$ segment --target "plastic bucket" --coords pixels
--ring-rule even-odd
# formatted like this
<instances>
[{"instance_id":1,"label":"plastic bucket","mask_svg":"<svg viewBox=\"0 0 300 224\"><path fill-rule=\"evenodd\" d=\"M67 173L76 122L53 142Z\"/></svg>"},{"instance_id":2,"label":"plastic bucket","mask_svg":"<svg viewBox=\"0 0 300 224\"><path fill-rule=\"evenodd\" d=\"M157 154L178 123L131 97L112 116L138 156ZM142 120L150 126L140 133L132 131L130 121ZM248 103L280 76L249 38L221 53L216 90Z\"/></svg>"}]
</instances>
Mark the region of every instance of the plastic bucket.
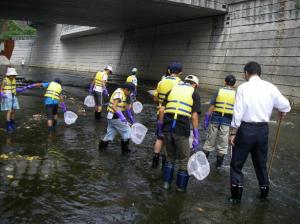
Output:
<instances>
[{"instance_id":1,"label":"plastic bucket","mask_svg":"<svg viewBox=\"0 0 300 224\"><path fill-rule=\"evenodd\" d=\"M189 175L193 175L197 180L201 180L205 179L208 175L210 171L210 168L209 163L205 155L202 151L198 151L198 152L192 155L189 159L187 167Z\"/></svg>"},{"instance_id":2,"label":"plastic bucket","mask_svg":"<svg viewBox=\"0 0 300 224\"><path fill-rule=\"evenodd\" d=\"M85 97L84 104L85 105L88 107L95 107L95 101L93 96L91 95L87 95L89 96Z\"/></svg>"},{"instance_id":3,"label":"plastic bucket","mask_svg":"<svg viewBox=\"0 0 300 224\"><path fill-rule=\"evenodd\" d=\"M132 142L134 142L136 144L141 144L148 130L145 126L139 123L134 123L131 127L131 138Z\"/></svg>"},{"instance_id":4,"label":"plastic bucket","mask_svg":"<svg viewBox=\"0 0 300 224\"><path fill-rule=\"evenodd\" d=\"M132 108L133 108L133 112L136 114L140 113L143 109L143 106L141 102L137 101L133 103Z\"/></svg>"},{"instance_id":5,"label":"plastic bucket","mask_svg":"<svg viewBox=\"0 0 300 224\"><path fill-rule=\"evenodd\" d=\"M75 112L70 111L66 111L64 114L64 120L67 125L71 125L71 124L75 123L78 117L77 114L73 113Z\"/></svg>"}]
</instances>

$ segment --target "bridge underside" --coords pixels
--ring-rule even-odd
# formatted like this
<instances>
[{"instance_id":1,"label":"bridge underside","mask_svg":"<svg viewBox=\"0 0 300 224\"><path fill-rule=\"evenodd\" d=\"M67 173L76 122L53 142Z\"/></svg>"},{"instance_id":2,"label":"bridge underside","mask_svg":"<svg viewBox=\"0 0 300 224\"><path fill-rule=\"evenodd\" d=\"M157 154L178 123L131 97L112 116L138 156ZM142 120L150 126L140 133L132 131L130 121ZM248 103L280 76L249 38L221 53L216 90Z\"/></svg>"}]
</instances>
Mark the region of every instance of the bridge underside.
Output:
<instances>
[{"instance_id":1,"label":"bridge underside","mask_svg":"<svg viewBox=\"0 0 300 224\"><path fill-rule=\"evenodd\" d=\"M221 4L222 1L217 1L204 0L206 1L180 0L0 0L0 17L8 19L25 20L29 21L46 23L69 24L91 26L99 27L110 30L115 29L121 29L121 30L145 27L165 23L215 15L226 13L226 8L225 4Z\"/></svg>"}]
</instances>

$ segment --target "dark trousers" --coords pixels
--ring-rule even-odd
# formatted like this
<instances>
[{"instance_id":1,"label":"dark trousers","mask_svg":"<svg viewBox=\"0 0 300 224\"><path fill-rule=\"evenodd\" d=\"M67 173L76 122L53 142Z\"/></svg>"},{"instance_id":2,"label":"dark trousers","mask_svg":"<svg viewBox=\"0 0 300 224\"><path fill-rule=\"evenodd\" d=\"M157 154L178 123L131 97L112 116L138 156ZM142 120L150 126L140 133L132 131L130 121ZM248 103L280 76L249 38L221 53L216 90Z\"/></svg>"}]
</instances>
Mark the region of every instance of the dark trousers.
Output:
<instances>
[{"instance_id":1,"label":"dark trousers","mask_svg":"<svg viewBox=\"0 0 300 224\"><path fill-rule=\"evenodd\" d=\"M167 162L170 162L174 164L177 158L178 158L179 162L179 170L187 170L187 166L190 155L189 137L178 135L174 133L164 133L164 138L166 147L167 155Z\"/></svg>"},{"instance_id":2,"label":"dark trousers","mask_svg":"<svg viewBox=\"0 0 300 224\"><path fill-rule=\"evenodd\" d=\"M260 186L268 186L269 182L266 163L267 163L268 143L268 133L269 131L267 123L249 123L243 122L239 128L236 136L235 145L232 150L232 157L230 166L230 170L231 184L234 185L243 186L243 182L244 183L242 170L243 166L247 159L249 152L251 155L252 161L254 166L257 178Z\"/></svg>"}]
</instances>

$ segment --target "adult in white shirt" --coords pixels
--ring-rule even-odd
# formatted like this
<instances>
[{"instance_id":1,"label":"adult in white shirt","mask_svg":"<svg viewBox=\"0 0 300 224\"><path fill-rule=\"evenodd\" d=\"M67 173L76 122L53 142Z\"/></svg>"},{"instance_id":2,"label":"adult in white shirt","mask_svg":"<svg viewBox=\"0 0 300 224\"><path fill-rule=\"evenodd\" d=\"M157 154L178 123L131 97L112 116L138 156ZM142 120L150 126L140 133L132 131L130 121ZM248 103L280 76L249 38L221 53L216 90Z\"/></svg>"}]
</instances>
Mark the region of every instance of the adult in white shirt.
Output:
<instances>
[{"instance_id":1,"label":"adult in white shirt","mask_svg":"<svg viewBox=\"0 0 300 224\"><path fill-rule=\"evenodd\" d=\"M282 95L275 85L260 78L261 72L261 66L256 62L248 62L244 68L244 74L247 82L240 85L237 90L234 106L233 118L231 124L231 130L229 139L229 143L233 145L232 152L232 157L230 166L231 188L231 202L238 202L241 200L244 182L242 170L243 166L247 159L249 153L251 154L252 160L254 166L260 189L260 197L263 201L268 196L269 188L269 181L266 163L267 163L268 145L268 124L273 108L276 108L279 112L279 116L285 116L291 109L289 101Z\"/></svg>"}]
</instances>

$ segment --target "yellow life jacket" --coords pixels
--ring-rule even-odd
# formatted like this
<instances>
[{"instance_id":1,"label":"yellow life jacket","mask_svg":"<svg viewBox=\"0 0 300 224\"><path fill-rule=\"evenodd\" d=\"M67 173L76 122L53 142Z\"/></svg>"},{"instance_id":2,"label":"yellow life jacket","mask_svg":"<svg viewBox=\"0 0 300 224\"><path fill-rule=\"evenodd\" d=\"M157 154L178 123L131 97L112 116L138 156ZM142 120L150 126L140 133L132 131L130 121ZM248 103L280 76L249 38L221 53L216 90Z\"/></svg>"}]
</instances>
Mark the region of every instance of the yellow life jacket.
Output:
<instances>
[{"instance_id":1,"label":"yellow life jacket","mask_svg":"<svg viewBox=\"0 0 300 224\"><path fill-rule=\"evenodd\" d=\"M58 99L60 99L60 95L62 91L62 87L61 84L57 83L53 81L53 82L50 83L48 87L44 96L47 97L54 99L60 100Z\"/></svg>"},{"instance_id":2,"label":"yellow life jacket","mask_svg":"<svg viewBox=\"0 0 300 224\"><path fill-rule=\"evenodd\" d=\"M126 82L131 83L133 83L136 87L137 85L137 79L135 75L131 75L127 77Z\"/></svg>"},{"instance_id":3,"label":"yellow life jacket","mask_svg":"<svg viewBox=\"0 0 300 224\"><path fill-rule=\"evenodd\" d=\"M3 92L6 93L11 93L16 94L16 80L14 77L12 80L7 77L4 78L5 82L3 89Z\"/></svg>"},{"instance_id":4,"label":"yellow life jacket","mask_svg":"<svg viewBox=\"0 0 300 224\"><path fill-rule=\"evenodd\" d=\"M159 108L165 99L166 95L174 86L178 84L181 80L179 77L175 77L169 76L162 80L161 80L159 85L158 86L157 91Z\"/></svg>"},{"instance_id":5,"label":"yellow life jacket","mask_svg":"<svg viewBox=\"0 0 300 224\"><path fill-rule=\"evenodd\" d=\"M185 83L183 84L179 84L177 85L173 88L168 96L165 111L165 113L169 113L174 114L174 119L177 119L177 115L188 116L186 117L191 117L192 111L193 102L193 98L194 88L189 84Z\"/></svg>"},{"instance_id":6,"label":"yellow life jacket","mask_svg":"<svg viewBox=\"0 0 300 224\"><path fill-rule=\"evenodd\" d=\"M236 91L234 89L226 88L225 87L220 89L219 90L218 95L217 95L215 107L214 111L218 112L222 114L223 117L224 115L225 114L233 114L233 110L235 98Z\"/></svg>"},{"instance_id":7,"label":"yellow life jacket","mask_svg":"<svg viewBox=\"0 0 300 224\"><path fill-rule=\"evenodd\" d=\"M106 72L102 71L103 72L97 72L95 78L95 86L103 87L104 85L104 83L103 76L106 75Z\"/></svg>"},{"instance_id":8,"label":"yellow life jacket","mask_svg":"<svg viewBox=\"0 0 300 224\"><path fill-rule=\"evenodd\" d=\"M117 105L117 110L124 111L126 108L127 102L127 98L125 94L121 88L119 88L115 90L110 99L109 106L108 104L107 111L114 113L115 112L112 107L115 95L117 94L121 94L121 96L120 100L121 100Z\"/></svg>"}]
</instances>

